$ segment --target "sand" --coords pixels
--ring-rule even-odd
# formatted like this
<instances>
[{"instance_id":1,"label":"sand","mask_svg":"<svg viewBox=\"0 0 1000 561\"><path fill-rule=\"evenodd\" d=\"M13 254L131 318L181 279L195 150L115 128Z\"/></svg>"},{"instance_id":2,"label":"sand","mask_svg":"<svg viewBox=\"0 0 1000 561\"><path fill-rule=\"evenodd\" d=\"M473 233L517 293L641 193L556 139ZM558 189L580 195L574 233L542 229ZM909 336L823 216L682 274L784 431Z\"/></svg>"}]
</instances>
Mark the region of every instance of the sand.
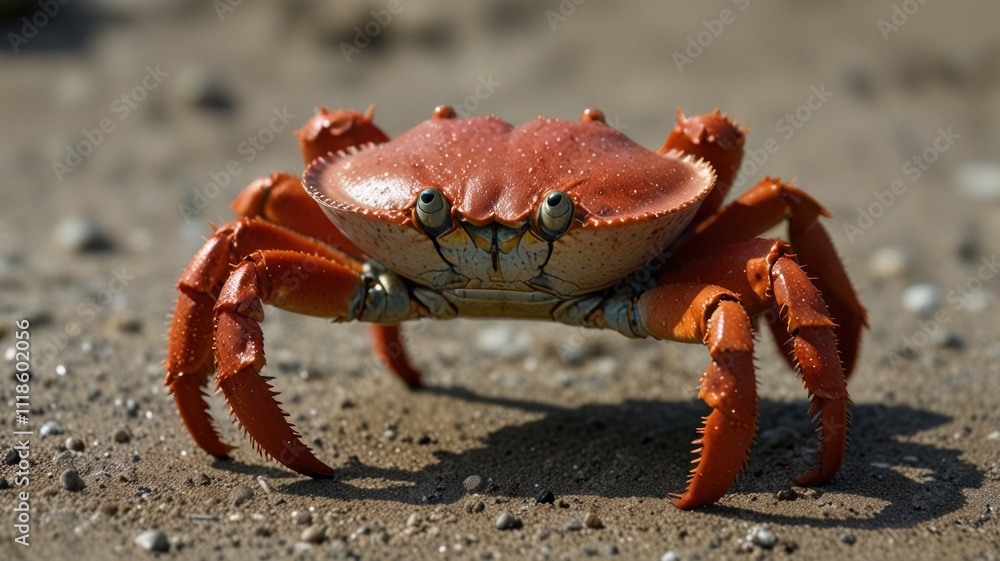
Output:
<instances>
[{"instance_id":1,"label":"sand","mask_svg":"<svg viewBox=\"0 0 1000 561\"><path fill-rule=\"evenodd\" d=\"M278 6L154 2L140 5L106 0L62 6L28 39L24 27L38 6L5 20L0 87L4 119L0 143L0 304L5 412L0 418L0 456L18 451L15 430L30 430L27 483L12 457L0 469L10 488L0 489L0 557L7 559L273 559L277 558L458 559L715 558L997 559L1000 555L1000 344L997 339L1000 197L995 176L1000 148L1000 53L993 2L768 3L729 1L678 7L640 3L568 2L408 3L386 21L387 1L329 9L302 2ZM660 147L679 107L692 114L722 107L751 130L741 193L768 173L793 181L823 202L835 216L825 223L871 316L860 362L849 384L854 401L852 435L845 464L833 481L812 490L792 487L814 446L805 393L764 334L758 346L761 428L748 468L718 504L692 512L677 511L665 497L683 488L694 430L707 408L695 397L706 349L531 322L485 321L426 322L408 326L415 363L426 372L427 390L412 393L374 364L366 329L270 310L264 325L271 374L292 419L337 476L331 481L310 481L258 456L214 400L226 440L239 445L232 461L216 461L194 446L162 384L166 325L179 272L216 225L232 219L227 204L250 180L274 170L303 171L292 131L320 105L362 110L375 102L377 121L391 136L403 132L446 102L468 115L496 114L515 124L542 115L575 120L586 107L600 107L614 125L645 146ZM16 340L21 319L28 319L32 357L28 425L15 423ZM28 493L30 546L16 544L19 493ZM499 530L495 522L507 510L514 528ZM205 207L186 217L181 206ZM552 504L534 500L547 489Z\"/></svg>"}]
</instances>

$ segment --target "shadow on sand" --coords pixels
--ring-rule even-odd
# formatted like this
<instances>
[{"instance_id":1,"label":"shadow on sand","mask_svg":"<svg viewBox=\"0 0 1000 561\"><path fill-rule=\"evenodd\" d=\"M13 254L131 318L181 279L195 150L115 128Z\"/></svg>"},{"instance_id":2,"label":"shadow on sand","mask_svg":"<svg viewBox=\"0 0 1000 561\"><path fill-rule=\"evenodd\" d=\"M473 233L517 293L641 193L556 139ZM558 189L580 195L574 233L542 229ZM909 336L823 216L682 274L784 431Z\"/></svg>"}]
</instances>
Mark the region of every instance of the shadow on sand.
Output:
<instances>
[{"instance_id":1,"label":"shadow on sand","mask_svg":"<svg viewBox=\"0 0 1000 561\"><path fill-rule=\"evenodd\" d=\"M277 491L294 495L319 496L350 500L383 500L409 504L454 503L467 496L459 482L472 473L482 475L486 493L510 497L531 497L541 485L554 493L613 498L639 497L661 499L669 492L683 490L695 423L707 410L700 402L627 401L623 403L564 408L543 403L485 396L459 388L437 388L423 391L445 400L452 399L540 414L540 418L520 424L507 423L484 439L481 446L457 454L439 449L433 453L439 461L415 472L365 465L355 457L338 466L334 480L301 480L275 486ZM701 509L707 514L792 525L847 528L910 527L957 510L965 504L963 489L979 488L984 476L972 465L962 459L958 450L906 442L904 438L951 422L948 416L897 405L859 404L853 408L852 438L845 465L833 480L820 489L870 498L872 506L866 513L849 509L846 518L784 516L720 504ZM794 475L808 468L805 446L813 446L812 428L802 404L762 400L759 435L777 427L787 427L800 436L753 446L749 467L730 489L731 494L763 494L770 497L779 489L788 488ZM220 462L216 468L272 476L279 480L295 475L279 469ZM673 508L665 499L662 508Z\"/></svg>"}]
</instances>

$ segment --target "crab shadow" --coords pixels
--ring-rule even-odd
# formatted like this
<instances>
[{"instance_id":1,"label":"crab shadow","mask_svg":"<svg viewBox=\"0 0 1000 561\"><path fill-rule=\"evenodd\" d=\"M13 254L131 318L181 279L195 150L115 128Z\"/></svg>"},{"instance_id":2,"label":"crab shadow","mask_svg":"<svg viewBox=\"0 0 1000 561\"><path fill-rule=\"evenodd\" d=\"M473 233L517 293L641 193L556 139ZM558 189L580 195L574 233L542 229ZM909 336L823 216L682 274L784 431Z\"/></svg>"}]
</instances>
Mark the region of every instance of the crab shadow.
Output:
<instances>
[{"instance_id":1,"label":"crab shadow","mask_svg":"<svg viewBox=\"0 0 1000 561\"><path fill-rule=\"evenodd\" d=\"M540 487L555 493L613 498L641 497L662 500L664 508L674 508L663 497L684 487L695 421L707 412L700 403L631 400L618 404L600 404L566 408L537 402L480 395L457 387L422 390L435 396L540 414L535 420L514 424L524 414L498 419L499 428L480 441L482 445L456 454L439 448L434 454L438 461L415 471L366 465L355 457L338 466L334 480L296 480L279 488L290 495L321 496L344 500L383 500L406 504L455 503L468 496L460 482L472 474L479 474L485 482L479 492L507 497L533 497ZM869 512L850 510L846 518L786 516L720 504L704 507L703 512L729 517L817 527L860 528L910 527L955 511L966 503L962 490L981 487L984 475L963 459L959 450L901 441L907 437L950 423L951 417L899 405L860 404L853 408L852 440L844 466L833 480L820 488L822 492L844 493L868 498ZM732 494L762 494L771 498L776 490L788 488L794 475L809 468L805 445L813 446L813 429L801 404L761 400L759 442L752 450L749 467L728 492ZM786 435L776 440L765 436L776 433Z\"/></svg>"}]
</instances>

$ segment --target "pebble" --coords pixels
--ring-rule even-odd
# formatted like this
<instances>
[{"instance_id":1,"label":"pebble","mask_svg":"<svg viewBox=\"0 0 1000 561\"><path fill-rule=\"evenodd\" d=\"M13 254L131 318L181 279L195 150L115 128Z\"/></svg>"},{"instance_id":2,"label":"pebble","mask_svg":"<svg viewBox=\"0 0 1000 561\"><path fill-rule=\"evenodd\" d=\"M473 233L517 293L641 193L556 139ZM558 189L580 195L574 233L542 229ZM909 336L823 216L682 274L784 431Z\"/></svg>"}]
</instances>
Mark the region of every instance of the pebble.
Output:
<instances>
[{"instance_id":1,"label":"pebble","mask_svg":"<svg viewBox=\"0 0 1000 561\"><path fill-rule=\"evenodd\" d=\"M754 526L749 531L746 538L748 541L764 549L772 549L777 541L777 539L774 533L760 526Z\"/></svg>"},{"instance_id":2,"label":"pebble","mask_svg":"<svg viewBox=\"0 0 1000 561\"><path fill-rule=\"evenodd\" d=\"M985 200L1000 199L1000 163L990 162L968 162L959 166L955 172L955 181L959 191L971 198Z\"/></svg>"},{"instance_id":3,"label":"pebble","mask_svg":"<svg viewBox=\"0 0 1000 561\"><path fill-rule=\"evenodd\" d=\"M854 545L856 542L856 538L853 534L849 533L842 533L839 538L842 543L849 545Z\"/></svg>"},{"instance_id":4,"label":"pebble","mask_svg":"<svg viewBox=\"0 0 1000 561\"><path fill-rule=\"evenodd\" d=\"M165 552L169 551L169 543L165 534L160 529L144 531L134 539L135 544L143 550L153 552Z\"/></svg>"},{"instance_id":5,"label":"pebble","mask_svg":"<svg viewBox=\"0 0 1000 561\"><path fill-rule=\"evenodd\" d=\"M989 440L1000 440L1000 431L992 431L992 432L988 434L986 438Z\"/></svg>"},{"instance_id":6,"label":"pebble","mask_svg":"<svg viewBox=\"0 0 1000 561\"><path fill-rule=\"evenodd\" d=\"M414 512L408 518L406 522L406 528L414 528L418 526L420 522L420 519L418 513Z\"/></svg>"},{"instance_id":7,"label":"pebble","mask_svg":"<svg viewBox=\"0 0 1000 561\"><path fill-rule=\"evenodd\" d=\"M77 216L66 216L59 220L55 227L54 234L55 243L59 248L77 253L100 251L105 251L112 248L112 244L98 223L92 219L88 219Z\"/></svg>"},{"instance_id":8,"label":"pebble","mask_svg":"<svg viewBox=\"0 0 1000 561\"><path fill-rule=\"evenodd\" d=\"M301 541L308 543L316 544L320 543L326 539L326 528L321 525L311 525L303 531L300 537Z\"/></svg>"},{"instance_id":9,"label":"pebble","mask_svg":"<svg viewBox=\"0 0 1000 561\"><path fill-rule=\"evenodd\" d=\"M131 436L127 429L122 428L117 430L113 435L114 442L121 444L130 442Z\"/></svg>"},{"instance_id":10,"label":"pebble","mask_svg":"<svg viewBox=\"0 0 1000 561\"><path fill-rule=\"evenodd\" d=\"M907 287L904 291L902 297L902 304L905 309L912 312L920 314L928 314L939 308L941 301L941 294L939 289L935 285L928 283L922 283Z\"/></svg>"},{"instance_id":11,"label":"pebble","mask_svg":"<svg viewBox=\"0 0 1000 561\"><path fill-rule=\"evenodd\" d=\"M60 480L63 487L65 489L72 492L76 492L85 488L85 484L75 468L69 468L62 472L60 476Z\"/></svg>"},{"instance_id":12,"label":"pebble","mask_svg":"<svg viewBox=\"0 0 1000 561\"><path fill-rule=\"evenodd\" d=\"M578 531L583 529L583 524L579 520L573 519L566 522L566 523L563 527L564 530L569 531Z\"/></svg>"},{"instance_id":13,"label":"pebble","mask_svg":"<svg viewBox=\"0 0 1000 561\"><path fill-rule=\"evenodd\" d=\"M108 322L109 326L118 332L132 334L141 333L143 326L142 320L133 313L126 311L116 311L111 317Z\"/></svg>"},{"instance_id":14,"label":"pebble","mask_svg":"<svg viewBox=\"0 0 1000 561\"><path fill-rule=\"evenodd\" d=\"M10 484L8 480L4 477L0 477L0 490L5 490L10 488Z\"/></svg>"},{"instance_id":15,"label":"pebble","mask_svg":"<svg viewBox=\"0 0 1000 561\"><path fill-rule=\"evenodd\" d=\"M680 559L679 554L672 550L666 552L661 556L660 561L679 561Z\"/></svg>"},{"instance_id":16,"label":"pebble","mask_svg":"<svg viewBox=\"0 0 1000 561\"><path fill-rule=\"evenodd\" d=\"M230 501L233 506L239 506L249 500L253 497L253 490L245 485L239 485L234 488L230 494Z\"/></svg>"},{"instance_id":17,"label":"pebble","mask_svg":"<svg viewBox=\"0 0 1000 561\"><path fill-rule=\"evenodd\" d=\"M886 246L875 250L869 260L869 268L871 273L874 277L887 279L899 276L905 272L908 266L908 259L906 254L896 247Z\"/></svg>"},{"instance_id":18,"label":"pebble","mask_svg":"<svg viewBox=\"0 0 1000 561\"><path fill-rule=\"evenodd\" d=\"M555 501L555 497L553 493L547 489L544 488L539 490L535 497L536 503L541 504L553 504Z\"/></svg>"},{"instance_id":19,"label":"pebble","mask_svg":"<svg viewBox=\"0 0 1000 561\"><path fill-rule=\"evenodd\" d=\"M519 331L504 325L498 325L485 328L478 333L476 344L477 349L492 359L511 360L525 355L531 346L531 337L526 331Z\"/></svg>"},{"instance_id":20,"label":"pebble","mask_svg":"<svg viewBox=\"0 0 1000 561\"><path fill-rule=\"evenodd\" d=\"M7 465L17 465L20 460L20 456L18 451L12 449L5 455L4 462Z\"/></svg>"},{"instance_id":21,"label":"pebble","mask_svg":"<svg viewBox=\"0 0 1000 561\"><path fill-rule=\"evenodd\" d=\"M798 493L793 489L781 489L776 494L776 498L780 501L790 501L794 500L798 497Z\"/></svg>"},{"instance_id":22,"label":"pebble","mask_svg":"<svg viewBox=\"0 0 1000 561\"><path fill-rule=\"evenodd\" d=\"M294 523L298 525L303 525L307 526L313 524L313 519L312 515L308 512L294 512L292 516Z\"/></svg>"},{"instance_id":23,"label":"pebble","mask_svg":"<svg viewBox=\"0 0 1000 561\"><path fill-rule=\"evenodd\" d=\"M945 328L938 328L931 337L938 347L957 350L963 349L965 346L965 341L964 337L953 329Z\"/></svg>"},{"instance_id":24,"label":"pebble","mask_svg":"<svg viewBox=\"0 0 1000 561\"><path fill-rule=\"evenodd\" d=\"M55 436L63 434L64 430L62 426L58 422L54 421L46 421L43 425L39 430L39 434L43 437L50 436Z\"/></svg>"},{"instance_id":25,"label":"pebble","mask_svg":"<svg viewBox=\"0 0 1000 561\"><path fill-rule=\"evenodd\" d=\"M495 522L496 529L505 530L513 529L520 525L520 522L510 511L504 510L497 518Z\"/></svg>"},{"instance_id":26,"label":"pebble","mask_svg":"<svg viewBox=\"0 0 1000 561\"><path fill-rule=\"evenodd\" d=\"M472 513L477 513L482 512L485 508L485 503L482 501L475 501L467 504L466 507L467 512Z\"/></svg>"},{"instance_id":27,"label":"pebble","mask_svg":"<svg viewBox=\"0 0 1000 561\"><path fill-rule=\"evenodd\" d=\"M600 529L604 528L603 521L595 514L589 511L585 516L583 521L583 525L588 528L595 529Z\"/></svg>"},{"instance_id":28,"label":"pebble","mask_svg":"<svg viewBox=\"0 0 1000 561\"><path fill-rule=\"evenodd\" d=\"M174 80L174 92L178 97L192 105L217 110L228 110L235 104L232 96L220 72L202 65L190 65L180 69L177 76Z\"/></svg>"},{"instance_id":29,"label":"pebble","mask_svg":"<svg viewBox=\"0 0 1000 561\"><path fill-rule=\"evenodd\" d=\"M482 483L482 478L478 475L471 475L464 480L463 485L466 490L470 493L472 493L479 489Z\"/></svg>"},{"instance_id":30,"label":"pebble","mask_svg":"<svg viewBox=\"0 0 1000 561\"><path fill-rule=\"evenodd\" d=\"M66 449L77 452L81 452L84 450L85 446L84 442L79 438L75 437L71 437L66 439L65 445Z\"/></svg>"}]
</instances>

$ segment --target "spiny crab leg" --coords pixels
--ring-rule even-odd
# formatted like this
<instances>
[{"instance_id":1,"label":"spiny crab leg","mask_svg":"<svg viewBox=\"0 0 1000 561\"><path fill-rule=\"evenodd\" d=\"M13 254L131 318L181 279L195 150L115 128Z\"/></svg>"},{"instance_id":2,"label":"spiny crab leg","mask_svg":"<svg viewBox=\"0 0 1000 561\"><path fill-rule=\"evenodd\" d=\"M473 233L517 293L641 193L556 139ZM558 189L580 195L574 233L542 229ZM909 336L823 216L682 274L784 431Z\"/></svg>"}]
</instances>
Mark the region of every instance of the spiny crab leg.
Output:
<instances>
[{"instance_id":1,"label":"spiny crab leg","mask_svg":"<svg viewBox=\"0 0 1000 561\"><path fill-rule=\"evenodd\" d=\"M334 470L315 457L310 449L301 440L301 436L285 418L289 415L282 410L268 379L259 375L265 364L262 333L259 322L264 319L263 304L269 304L297 313L340 320L350 317L352 299L357 299L363 283L359 274L347 266L321 257L283 250L255 251L238 265L223 287L215 307L216 326L215 335L218 371L217 384L231 406L231 411L261 453L272 457L294 471L312 477L331 477Z\"/></svg>"},{"instance_id":2,"label":"spiny crab leg","mask_svg":"<svg viewBox=\"0 0 1000 561\"><path fill-rule=\"evenodd\" d=\"M242 218L218 228L187 266L177 285L179 294L170 328L165 382L173 395L183 421L197 444L215 457L226 457L233 447L222 442L210 414L203 390L214 370L212 347L214 324L213 307L224 283L231 273L230 266L238 261L241 256L257 250L277 248L321 255L329 259L345 259L340 255L321 244L280 227L257 219ZM355 266L360 273L360 265Z\"/></svg>"},{"instance_id":3,"label":"spiny crab leg","mask_svg":"<svg viewBox=\"0 0 1000 561\"><path fill-rule=\"evenodd\" d=\"M702 380L702 398L715 408L706 425L701 457L688 490L674 503L681 508L692 508L715 501L724 493L744 462L746 451L742 446L750 404L745 400L735 404L734 390L711 393L711 382L721 377L712 370L719 361L710 344L712 321L701 328L700 318L712 318L711 302L737 297L745 315L758 313L767 308L781 311L786 337L791 336L794 363L812 400L810 415L817 415L819 442L816 458L819 465L795 478L796 483L803 486L820 484L831 478L841 465L846 447L849 397L834 335L834 324L818 291L800 266L789 256L786 243L770 240L757 239L727 247L708 258L689 263L676 271L668 271L657 279L660 286L640 297L637 306L640 321L651 335L657 338L690 341L702 333L714 360ZM745 341L745 328L741 317L732 311L729 329L728 341ZM705 297L693 298L690 294L692 287L716 287ZM721 366L738 365L737 358L730 357L730 363ZM752 363L743 378L752 378ZM690 309L684 313L684 302L690 302ZM756 403L751 407L756 420ZM735 441L742 447L730 447ZM748 387L740 390L745 397Z\"/></svg>"},{"instance_id":4,"label":"spiny crab leg","mask_svg":"<svg viewBox=\"0 0 1000 561\"><path fill-rule=\"evenodd\" d=\"M720 287L705 284L681 283L655 288L638 299L637 308L646 330L655 338L706 344L712 360L701 378L699 397L713 408L700 431L701 436L694 441L697 466L692 470L687 489L683 495L670 494L678 508L691 509L716 501L726 492L746 462L756 429L758 411L753 356L753 334L748 315L734 294Z\"/></svg>"},{"instance_id":5,"label":"spiny crab leg","mask_svg":"<svg viewBox=\"0 0 1000 561\"><path fill-rule=\"evenodd\" d=\"M682 243L672 258L681 262L711 253L720 247L751 239L787 219L792 248L821 293L836 324L835 331L845 372L849 376L853 371L859 351L861 330L867 326L867 312L860 303L827 232L819 221L820 216L831 216L818 202L806 193L775 178L767 178L756 186L697 226L693 237ZM781 327L771 326L778 332ZM779 336L779 344L784 341Z\"/></svg>"}]
</instances>

